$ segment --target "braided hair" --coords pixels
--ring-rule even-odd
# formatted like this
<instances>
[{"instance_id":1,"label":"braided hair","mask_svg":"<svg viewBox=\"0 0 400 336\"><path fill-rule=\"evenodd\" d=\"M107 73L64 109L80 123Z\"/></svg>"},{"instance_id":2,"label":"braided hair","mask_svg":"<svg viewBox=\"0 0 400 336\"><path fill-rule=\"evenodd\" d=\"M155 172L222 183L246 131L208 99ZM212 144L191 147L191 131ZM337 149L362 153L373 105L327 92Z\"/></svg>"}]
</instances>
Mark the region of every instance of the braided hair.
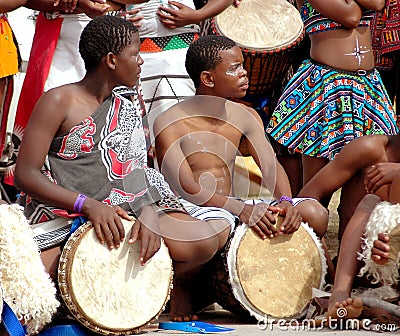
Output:
<instances>
[{"instance_id":1,"label":"braided hair","mask_svg":"<svg viewBox=\"0 0 400 336\"><path fill-rule=\"evenodd\" d=\"M200 85L200 76L201 72L214 69L221 61L220 51L224 50L228 50L234 47L237 44L232 40L224 36L208 35L199 38L190 45L187 51L185 65L186 69L196 88Z\"/></svg>"},{"instance_id":2,"label":"braided hair","mask_svg":"<svg viewBox=\"0 0 400 336\"><path fill-rule=\"evenodd\" d=\"M110 52L116 55L119 55L125 47L132 43L133 34L138 32L137 28L129 21L119 17L104 15L95 18L89 22L82 32L79 43L79 51L84 62L85 66L87 72L92 72L98 68L102 58Z\"/></svg>"}]
</instances>

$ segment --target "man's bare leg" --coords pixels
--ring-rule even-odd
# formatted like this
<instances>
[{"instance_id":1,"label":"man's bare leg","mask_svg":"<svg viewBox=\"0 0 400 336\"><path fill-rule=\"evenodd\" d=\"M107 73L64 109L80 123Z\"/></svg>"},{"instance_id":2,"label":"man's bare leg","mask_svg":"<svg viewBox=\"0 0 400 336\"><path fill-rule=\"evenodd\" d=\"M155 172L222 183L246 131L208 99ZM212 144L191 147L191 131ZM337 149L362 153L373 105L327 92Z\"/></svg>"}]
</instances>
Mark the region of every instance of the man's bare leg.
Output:
<instances>
[{"instance_id":1,"label":"man's bare leg","mask_svg":"<svg viewBox=\"0 0 400 336\"><path fill-rule=\"evenodd\" d=\"M55 282L57 282L58 276L58 265L62 250L60 245L58 245L43 251L42 250L40 254L42 262L45 268L45 271L49 274L51 279Z\"/></svg>"},{"instance_id":2,"label":"man's bare leg","mask_svg":"<svg viewBox=\"0 0 400 336\"><path fill-rule=\"evenodd\" d=\"M356 318L362 313L362 302L360 298L351 299L351 291L354 279L359 269L359 263L357 259L357 253L361 248L361 237L363 236L367 222L372 211L380 201L380 197L373 195L365 195L357 207L353 216L349 222L343 235L341 248L339 254L334 283L334 289L329 301L329 305L327 313L327 318ZM346 310L339 313L339 308L343 308Z\"/></svg>"},{"instance_id":3,"label":"man's bare leg","mask_svg":"<svg viewBox=\"0 0 400 336\"><path fill-rule=\"evenodd\" d=\"M325 158L314 157L302 154L303 180L303 186L320 170L327 164L329 163L329 159ZM328 206L332 195L330 195L325 198L319 201L326 209Z\"/></svg>"},{"instance_id":4,"label":"man's bare leg","mask_svg":"<svg viewBox=\"0 0 400 336\"><path fill-rule=\"evenodd\" d=\"M221 250L225 244L229 236L230 228L225 221L211 223L197 220L187 215L180 213L172 213L165 216L161 216L160 221L161 231L164 238L165 242L169 249L174 266L174 278L170 301L170 316L173 321L185 321L196 320L198 317L194 314L191 300L190 285L191 279L201 271L202 266L213 258L217 252ZM207 237L199 240L188 240L186 241L174 239L177 230L181 230L181 226L184 221L186 229L185 230L189 237L194 237L198 236ZM225 228L217 234L215 227ZM189 234L192 229L194 234Z\"/></svg>"}]
</instances>

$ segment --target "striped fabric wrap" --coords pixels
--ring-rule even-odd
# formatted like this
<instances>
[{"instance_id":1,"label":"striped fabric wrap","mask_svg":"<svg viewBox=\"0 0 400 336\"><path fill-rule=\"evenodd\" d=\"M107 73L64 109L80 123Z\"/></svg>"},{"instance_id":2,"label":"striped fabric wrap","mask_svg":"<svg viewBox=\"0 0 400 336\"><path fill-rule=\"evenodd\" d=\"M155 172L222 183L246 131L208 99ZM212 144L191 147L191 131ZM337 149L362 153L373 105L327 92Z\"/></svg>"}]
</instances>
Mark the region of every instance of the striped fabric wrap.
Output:
<instances>
[{"instance_id":1,"label":"striped fabric wrap","mask_svg":"<svg viewBox=\"0 0 400 336\"><path fill-rule=\"evenodd\" d=\"M396 134L397 130L394 111L387 94L378 71L362 75L355 73L348 73L316 64L309 60L305 60L289 82L272 115L266 131L280 143L288 148L309 156L324 157L331 160L338 154L345 144L358 137L371 134Z\"/></svg>"}]
</instances>

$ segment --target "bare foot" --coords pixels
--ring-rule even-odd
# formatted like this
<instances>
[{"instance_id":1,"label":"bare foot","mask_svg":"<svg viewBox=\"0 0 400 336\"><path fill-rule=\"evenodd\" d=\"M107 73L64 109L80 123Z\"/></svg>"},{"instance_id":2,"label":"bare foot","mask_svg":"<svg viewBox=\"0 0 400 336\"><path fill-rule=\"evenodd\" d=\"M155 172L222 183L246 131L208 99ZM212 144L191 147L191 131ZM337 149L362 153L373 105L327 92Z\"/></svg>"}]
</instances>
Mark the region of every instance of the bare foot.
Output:
<instances>
[{"instance_id":1,"label":"bare foot","mask_svg":"<svg viewBox=\"0 0 400 336\"><path fill-rule=\"evenodd\" d=\"M194 314L190 300L191 300L190 291L178 280L174 279L173 288L171 292L170 303L170 316L172 321L180 322L187 321L198 320L198 316Z\"/></svg>"},{"instance_id":2,"label":"bare foot","mask_svg":"<svg viewBox=\"0 0 400 336\"><path fill-rule=\"evenodd\" d=\"M336 295L332 294L329 301L329 305L326 316L327 320L335 319L338 320L350 319L354 319L360 316L362 312L363 308L363 301L359 298L352 298L341 295Z\"/></svg>"}]
</instances>

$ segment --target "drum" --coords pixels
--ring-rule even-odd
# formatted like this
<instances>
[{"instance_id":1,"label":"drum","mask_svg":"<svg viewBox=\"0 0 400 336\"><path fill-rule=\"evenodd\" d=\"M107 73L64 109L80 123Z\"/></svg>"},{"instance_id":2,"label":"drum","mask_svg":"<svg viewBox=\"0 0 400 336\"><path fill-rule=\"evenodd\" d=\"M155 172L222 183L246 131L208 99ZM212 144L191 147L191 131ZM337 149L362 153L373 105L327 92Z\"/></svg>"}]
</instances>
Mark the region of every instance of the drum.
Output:
<instances>
[{"instance_id":1,"label":"drum","mask_svg":"<svg viewBox=\"0 0 400 336\"><path fill-rule=\"evenodd\" d=\"M309 226L303 223L295 233L264 240L260 238L246 225L239 225L230 239L225 251L217 261L213 281L218 303L225 309L239 315L256 318L257 320L266 322L272 319L295 319L303 317L306 313L312 294L312 288L322 289L327 266L322 246L318 238Z\"/></svg>"},{"instance_id":2,"label":"drum","mask_svg":"<svg viewBox=\"0 0 400 336\"><path fill-rule=\"evenodd\" d=\"M87 222L76 230L68 240L61 254L58 271L58 278L61 295L66 305L74 317L86 327L97 333L108 335L125 335L140 332L142 328L150 323L158 317L164 309L169 297L172 286L172 278L173 274L172 263L168 250L163 241L159 251L142 267L139 262L140 240L132 244L127 244L133 222L122 219L126 234L126 238L118 249L109 250L106 245L100 244L91 223Z\"/></svg>"},{"instance_id":3,"label":"drum","mask_svg":"<svg viewBox=\"0 0 400 336\"><path fill-rule=\"evenodd\" d=\"M249 85L247 95L251 98L269 97L277 87L282 90L283 82L292 62L293 56L292 49L301 42L304 36L303 22L298 10L286 0L243 0L239 7L230 6L212 20L212 30L217 35L222 35L234 40L242 50L244 59L244 68L248 71Z\"/></svg>"}]
</instances>

